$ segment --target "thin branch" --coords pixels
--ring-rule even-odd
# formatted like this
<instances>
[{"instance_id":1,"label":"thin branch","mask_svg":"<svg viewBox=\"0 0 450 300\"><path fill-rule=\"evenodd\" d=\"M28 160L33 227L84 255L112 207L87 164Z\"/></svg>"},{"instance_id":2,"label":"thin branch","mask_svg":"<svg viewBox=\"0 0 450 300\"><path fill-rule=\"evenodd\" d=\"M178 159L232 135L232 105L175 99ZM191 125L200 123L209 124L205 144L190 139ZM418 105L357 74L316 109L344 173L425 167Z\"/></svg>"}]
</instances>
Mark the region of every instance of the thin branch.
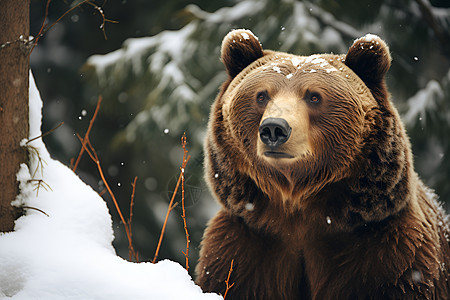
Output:
<instances>
[{"instance_id":1,"label":"thin branch","mask_svg":"<svg viewBox=\"0 0 450 300\"><path fill-rule=\"evenodd\" d=\"M30 209L35 210L39 212L40 212L48 217L50 217L49 215L42 210L34 207L26 206L22 206L23 209Z\"/></svg>"},{"instance_id":2,"label":"thin branch","mask_svg":"<svg viewBox=\"0 0 450 300\"><path fill-rule=\"evenodd\" d=\"M176 205L173 204L176 195L180 184L182 180L185 167L190 158L190 156L185 157L187 151L183 157L182 170L180 174L175 188L171 199L169 203L169 205L163 225L155 254L152 263L156 263L162 241L165 231L165 230L170 213ZM186 144L186 140L184 137L184 145L183 142L183 137L182 140L182 145L184 148Z\"/></svg>"},{"instance_id":3,"label":"thin branch","mask_svg":"<svg viewBox=\"0 0 450 300\"><path fill-rule=\"evenodd\" d=\"M137 263L139 261L137 252L135 250L132 243L132 233L131 229L132 217L132 211L134 203L134 199L137 176L134 178L134 182L132 184L133 189L132 191L130 207L130 219L126 222L120 209L117 201L114 194L111 189L105 177L97 154L89 139L89 135L93 126L93 124L98 114L102 99L102 97L100 94L97 104L96 108L85 135L83 139L78 133L76 135L80 141L82 145L80 152L72 170L75 171L78 165L81 158L82 154L86 151L91 159L97 166L98 171L103 182L108 192L112 199L116 209L123 224L125 228L126 234L128 239L130 260L131 262L133 255ZM105 193L105 190L98 194L101 196Z\"/></svg>"},{"instance_id":4,"label":"thin branch","mask_svg":"<svg viewBox=\"0 0 450 300\"><path fill-rule=\"evenodd\" d=\"M102 24L100 25L100 29L102 30L105 40L107 40L107 37L105 29L105 23L107 22L114 23L118 23L118 21L115 21L107 19L106 18L103 11L102 7L96 5L95 3L89 1L86 3L90 5L93 7L99 12L102 17ZM106 2L105 0L102 6L103 6L107 3Z\"/></svg>"},{"instance_id":5,"label":"thin branch","mask_svg":"<svg viewBox=\"0 0 450 300\"><path fill-rule=\"evenodd\" d=\"M134 181L131 185L132 185L132 192L130 204L130 213L129 217L128 222L127 222L131 238L132 238L132 232L131 228L133 213L134 200L135 190L136 186L137 176L135 176ZM132 261L132 257L134 256L136 262L139 262L137 252L132 248L134 247L130 247L131 243L129 246L129 261Z\"/></svg>"},{"instance_id":6,"label":"thin branch","mask_svg":"<svg viewBox=\"0 0 450 300\"><path fill-rule=\"evenodd\" d=\"M86 147L87 142L88 143L90 131L91 131L93 124L97 116L102 100L102 96L100 95L98 99L96 108L92 118L90 121L89 125L84 138L82 141L82 146L80 152L74 165L72 169L73 172L75 172L77 168L84 151L84 149L88 149Z\"/></svg>"},{"instance_id":7,"label":"thin branch","mask_svg":"<svg viewBox=\"0 0 450 300\"><path fill-rule=\"evenodd\" d=\"M36 155L37 159L36 168L32 175L32 177L33 179L40 168L41 170L41 175L43 175L44 162L46 165L46 162L40 157L40 153L38 149L31 145L26 145L26 146L30 153Z\"/></svg>"},{"instance_id":8,"label":"thin branch","mask_svg":"<svg viewBox=\"0 0 450 300\"><path fill-rule=\"evenodd\" d=\"M86 0L82 1L65 12L54 22L49 26L45 23L48 16L49 7L51 0L47 0L44 19L43 23L37 36L34 40L33 45L29 53L31 54L38 42L40 38L46 34L51 28L60 22L63 18L76 9L84 4L88 4L98 11L102 17L102 23L99 28L102 30L105 40L107 39L105 28L105 22L114 23L118 23L117 21L111 20L106 18L104 14L103 9L90 0ZM102 5L102 6L106 4L105 0Z\"/></svg>"},{"instance_id":9,"label":"thin branch","mask_svg":"<svg viewBox=\"0 0 450 300\"><path fill-rule=\"evenodd\" d=\"M96 152L94 148L90 142L89 139L82 139L77 133L77 136L82 144L82 146L88 154L92 160L97 166L98 171L102 180L105 185L106 188L112 199L116 209L122 222L124 225L129 245L129 247L134 253L134 248L132 244L131 233L128 226L118 205L118 203L108 183L107 182L105 177ZM82 142L86 141L87 145ZM88 146L89 148L86 147Z\"/></svg>"},{"instance_id":10,"label":"thin branch","mask_svg":"<svg viewBox=\"0 0 450 300\"><path fill-rule=\"evenodd\" d=\"M169 208L170 212L180 204L177 202L176 202L170 207Z\"/></svg>"},{"instance_id":11,"label":"thin branch","mask_svg":"<svg viewBox=\"0 0 450 300\"><path fill-rule=\"evenodd\" d=\"M47 4L46 5L44 19L41 27L37 37L36 38L31 49L29 54L31 55L32 52L36 46L41 36L43 36L43 31L45 27L46 24L45 23L48 16L49 5L50 5L51 0L47 0Z\"/></svg>"},{"instance_id":12,"label":"thin branch","mask_svg":"<svg viewBox=\"0 0 450 300\"><path fill-rule=\"evenodd\" d=\"M47 32L54 26L60 22L65 16L85 3L89 2L91 0L84 0L68 10L62 15L54 22L49 26L45 28L43 32L39 35L42 36Z\"/></svg>"},{"instance_id":13,"label":"thin branch","mask_svg":"<svg viewBox=\"0 0 450 300\"><path fill-rule=\"evenodd\" d=\"M186 252L181 252L185 255L186 263L186 269L188 272L189 268L189 247L190 241L187 226L185 208L185 179L184 175L185 169L187 162L190 158L191 157L187 155L188 151L186 149L186 137L185 133L184 133L181 139L182 147L184 152L183 157L183 161L181 170L182 182L182 216L185 233L186 239Z\"/></svg>"},{"instance_id":14,"label":"thin branch","mask_svg":"<svg viewBox=\"0 0 450 300\"><path fill-rule=\"evenodd\" d=\"M175 206L173 206L173 202L180 183L181 181L181 175L180 175L175 188L174 193L169 204L169 205L163 225L158 243L152 263L156 263L156 259L157 259L162 241L167 223L169 215L172 210Z\"/></svg>"},{"instance_id":15,"label":"thin branch","mask_svg":"<svg viewBox=\"0 0 450 300\"><path fill-rule=\"evenodd\" d=\"M37 182L36 187L34 190L36 190L36 197L38 196L39 190L42 187L45 191L52 190L49 184L47 184L44 180L40 179L31 179L30 182Z\"/></svg>"},{"instance_id":16,"label":"thin branch","mask_svg":"<svg viewBox=\"0 0 450 300\"><path fill-rule=\"evenodd\" d=\"M227 279L225 280L226 286L226 290L223 297L224 299L225 300L226 297L229 290L233 287L235 283L229 284L231 274L233 270L233 265L234 259L231 260L230 270L229 270Z\"/></svg>"},{"instance_id":17,"label":"thin branch","mask_svg":"<svg viewBox=\"0 0 450 300\"><path fill-rule=\"evenodd\" d=\"M40 138L42 138L50 134L64 124L64 122L62 122L57 125L57 126L43 134L42 134L39 136L33 138L27 141L26 144L30 144L29 143Z\"/></svg>"},{"instance_id":18,"label":"thin branch","mask_svg":"<svg viewBox=\"0 0 450 300\"><path fill-rule=\"evenodd\" d=\"M31 139L26 142L23 146L27 148L30 154L34 154L37 158L37 162L36 167L32 175L33 179L40 168L41 170L41 175L43 175L43 169L45 161L40 157L40 153L38 149L30 144L28 144L37 139L42 138L48 135L65 123L63 122L62 122L54 128L41 135ZM38 184L37 191L39 191L40 185L41 184Z\"/></svg>"}]
</instances>

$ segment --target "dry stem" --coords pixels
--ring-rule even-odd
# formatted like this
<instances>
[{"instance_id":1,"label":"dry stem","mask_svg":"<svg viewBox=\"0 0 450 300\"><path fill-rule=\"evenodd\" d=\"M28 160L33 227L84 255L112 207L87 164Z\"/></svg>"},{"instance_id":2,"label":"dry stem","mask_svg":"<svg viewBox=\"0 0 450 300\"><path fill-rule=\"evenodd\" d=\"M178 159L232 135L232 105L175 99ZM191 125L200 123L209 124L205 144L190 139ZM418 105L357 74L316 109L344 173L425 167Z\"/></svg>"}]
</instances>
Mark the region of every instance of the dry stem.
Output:
<instances>
[{"instance_id":1,"label":"dry stem","mask_svg":"<svg viewBox=\"0 0 450 300\"><path fill-rule=\"evenodd\" d=\"M63 122L60 123L52 129L39 136L33 138L27 141L26 144L30 144L29 143L40 138L42 138L48 135L57 129L65 123Z\"/></svg>"},{"instance_id":2,"label":"dry stem","mask_svg":"<svg viewBox=\"0 0 450 300\"><path fill-rule=\"evenodd\" d=\"M136 186L137 176L135 176L134 181L131 185L132 185L132 192L130 204L130 213L129 218L127 223L131 237L132 239L132 232L131 228L133 213L134 200L135 190ZM129 257L129 261L132 261L132 257L134 256L136 262L139 262L138 257L138 253L131 247L130 246L132 244L129 244Z\"/></svg>"},{"instance_id":3,"label":"dry stem","mask_svg":"<svg viewBox=\"0 0 450 300\"><path fill-rule=\"evenodd\" d=\"M39 212L40 212L48 217L50 217L47 213L40 209L34 207L26 206L21 206L21 208L26 209L30 209L35 210Z\"/></svg>"},{"instance_id":4,"label":"dry stem","mask_svg":"<svg viewBox=\"0 0 450 300\"><path fill-rule=\"evenodd\" d=\"M119 207L115 197L106 180L102 169L96 152L86 135L84 140L77 133L77 136L82 144L82 146L88 154L94 163L96 163L100 176L113 201L113 202L121 220L124 225L129 244L129 248L137 260L136 253L132 244L131 233L130 229L127 225L127 223L125 220ZM87 145L83 143L86 141ZM86 147L89 146L89 149Z\"/></svg>"},{"instance_id":5,"label":"dry stem","mask_svg":"<svg viewBox=\"0 0 450 300\"><path fill-rule=\"evenodd\" d=\"M234 259L232 259L229 272L228 271L228 276L226 280L225 279L226 286L226 290L224 296L223 295L224 300L225 300L226 297L228 292L232 287L233 285L234 287L234 283L233 282L230 286L229 282L231 274L233 270L233 265Z\"/></svg>"},{"instance_id":6,"label":"dry stem","mask_svg":"<svg viewBox=\"0 0 450 300\"><path fill-rule=\"evenodd\" d=\"M105 29L105 24L106 22L115 23L119 23L116 21L114 21L106 18L103 11L102 7L98 6L94 3L89 1L85 2L93 7L101 14L102 18L102 24L100 25L100 29L102 30L105 40L107 40L107 37ZM105 1L104 1L103 5L107 2Z\"/></svg>"},{"instance_id":7,"label":"dry stem","mask_svg":"<svg viewBox=\"0 0 450 300\"><path fill-rule=\"evenodd\" d=\"M54 26L60 22L65 16L82 5L84 4L88 4L98 11L102 17L102 23L99 28L102 30L105 40L107 39L105 28L105 22L114 23L118 23L118 22L106 18L104 14L103 9L90 0L86 0L82 1L69 9L54 22L49 26L45 23L48 15L49 6L52 0L47 0L44 19L39 32L37 36L34 40L33 45L30 51L30 55L32 51L33 51L41 37ZM106 1L104 1L102 5L105 5Z\"/></svg>"},{"instance_id":8,"label":"dry stem","mask_svg":"<svg viewBox=\"0 0 450 300\"><path fill-rule=\"evenodd\" d=\"M49 5L50 5L51 0L47 0L45 11L44 19L41 27L37 37L36 38L30 51L30 55L36 46L41 36L43 36L44 33L43 33L45 26L45 22L48 16Z\"/></svg>"},{"instance_id":9,"label":"dry stem","mask_svg":"<svg viewBox=\"0 0 450 300\"><path fill-rule=\"evenodd\" d=\"M183 157L183 161L181 170L182 182L182 216L184 227L186 239L186 252L181 251L184 255L186 260L186 269L188 272L189 268L189 246L190 242L189 235L187 227L185 209L185 190L184 185L185 179L184 175L185 167L187 163L187 161L191 157L187 155L186 144L186 137L185 133L184 133L181 139L182 147L184 152Z\"/></svg>"},{"instance_id":10,"label":"dry stem","mask_svg":"<svg viewBox=\"0 0 450 300\"><path fill-rule=\"evenodd\" d=\"M82 156L87 143L89 139L89 135L93 125L95 119L96 119L102 100L102 96L100 95L98 99L97 105L93 116L90 122L84 138L82 141L82 147L75 163L73 166L72 171L75 172L77 168L80 161L81 157Z\"/></svg>"},{"instance_id":11,"label":"dry stem","mask_svg":"<svg viewBox=\"0 0 450 300\"><path fill-rule=\"evenodd\" d=\"M47 184L44 180L40 179L31 179L30 182L36 182L36 186L34 190L36 190L36 197L38 197L39 190L42 186L43 189L47 191L49 190L53 191L52 190L49 184Z\"/></svg>"},{"instance_id":12,"label":"dry stem","mask_svg":"<svg viewBox=\"0 0 450 300\"><path fill-rule=\"evenodd\" d=\"M184 172L186 165L190 158L190 157L191 156L187 155L187 150L185 149L186 143L186 139L185 135L183 135L182 140L182 145L184 152L182 165L180 174L169 205L163 225L155 254L152 263L156 263L162 241L165 231L165 230L170 213L177 204L174 205L173 203L178 190L180 184L183 179L184 181ZM186 262L188 262L188 258L187 256L188 250L188 246L187 249L185 256L186 256ZM184 192L182 195L182 200L184 204ZM187 236L187 240L189 240L188 234ZM185 267L188 268L188 265ZM187 233L187 228L186 231Z\"/></svg>"},{"instance_id":13,"label":"dry stem","mask_svg":"<svg viewBox=\"0 0 450 300\"><path fill-rule=\"evenodd\" d=\"M36 155L37 160L36 167L32 175L32 177L33 179L40 168L41 171L41 176L43 176L43 173L44 163L47 164L40 156L40 154L39 150L35 147L27 144L26 146L30 153Z\"/></svg>"}]
</instances>

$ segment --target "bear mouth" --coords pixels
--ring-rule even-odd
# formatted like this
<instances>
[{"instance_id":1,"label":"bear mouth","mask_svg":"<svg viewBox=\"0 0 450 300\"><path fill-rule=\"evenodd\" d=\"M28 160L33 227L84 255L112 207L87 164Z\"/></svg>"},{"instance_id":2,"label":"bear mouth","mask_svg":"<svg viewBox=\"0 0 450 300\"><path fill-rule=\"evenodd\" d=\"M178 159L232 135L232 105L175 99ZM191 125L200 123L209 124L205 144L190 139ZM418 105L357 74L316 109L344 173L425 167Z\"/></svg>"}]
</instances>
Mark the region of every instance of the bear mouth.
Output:
<instances>
[{"instance_id":1,"label":"bear mouth","mask_svg":"<svg viewBox=\"0 0 450 300\"><path fill-rule=\"evenodd\" d=\"M267 157L279 159L280 158L293 158L295 157L289 154L284 152L271 151L267 151L263 154Z\"/></svg>"}]
</instances>

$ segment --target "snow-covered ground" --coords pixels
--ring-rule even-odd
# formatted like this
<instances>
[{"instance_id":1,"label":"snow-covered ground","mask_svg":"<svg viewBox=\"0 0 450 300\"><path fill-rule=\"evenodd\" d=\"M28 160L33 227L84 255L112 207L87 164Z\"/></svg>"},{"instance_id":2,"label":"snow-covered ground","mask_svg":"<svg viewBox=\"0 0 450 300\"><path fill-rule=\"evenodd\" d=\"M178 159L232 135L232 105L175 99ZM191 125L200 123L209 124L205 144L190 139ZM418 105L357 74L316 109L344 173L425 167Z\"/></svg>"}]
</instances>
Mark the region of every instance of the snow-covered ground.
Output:
<instances>
[{"instance_id":1,"label":"snow-covered ground","mask_svg":"<svg viewBox=\"0 0 450 300\"><path fill-rule=\"evenodd\" d=\"M111 218L105 203L97 193L84 183L68 168L59 162L51 158L41 138L29 142L30 156L29 166L23 164L17 176L20 183L21 193L14 205L22 205L37 209L26 209L27 214L16 221L15 232L0 234L0 299L106 299L110 300L119 299L196 299L223 299L216 294L204 294L199 287L195 285L185 269L177 263L167 260L162 261L156 264L128 262L117 256L112 246L113 234ZM30 73L30 138L40 136L42 101L32 75Z\"/></svg>"}]
</instances>

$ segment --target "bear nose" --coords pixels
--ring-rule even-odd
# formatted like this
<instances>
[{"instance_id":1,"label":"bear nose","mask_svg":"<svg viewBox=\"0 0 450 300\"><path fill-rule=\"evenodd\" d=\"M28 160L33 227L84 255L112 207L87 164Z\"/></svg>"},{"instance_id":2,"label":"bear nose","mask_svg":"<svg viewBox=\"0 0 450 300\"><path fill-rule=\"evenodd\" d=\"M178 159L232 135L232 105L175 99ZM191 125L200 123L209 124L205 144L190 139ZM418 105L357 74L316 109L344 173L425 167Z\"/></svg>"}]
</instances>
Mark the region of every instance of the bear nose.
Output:
<instances>
[{"instance_id":1,"label":"bear nose","mask_svg":"<svg viewBox=\"0 0 450 300\"><path fill-rule=\"evenodd\" d=\"M276 147L286 142L289 138L292 130L287 121L281 118L267 118L260 124L259 130L260 138L262 142L270 147Z\"/></svg>"}]
</instances>

